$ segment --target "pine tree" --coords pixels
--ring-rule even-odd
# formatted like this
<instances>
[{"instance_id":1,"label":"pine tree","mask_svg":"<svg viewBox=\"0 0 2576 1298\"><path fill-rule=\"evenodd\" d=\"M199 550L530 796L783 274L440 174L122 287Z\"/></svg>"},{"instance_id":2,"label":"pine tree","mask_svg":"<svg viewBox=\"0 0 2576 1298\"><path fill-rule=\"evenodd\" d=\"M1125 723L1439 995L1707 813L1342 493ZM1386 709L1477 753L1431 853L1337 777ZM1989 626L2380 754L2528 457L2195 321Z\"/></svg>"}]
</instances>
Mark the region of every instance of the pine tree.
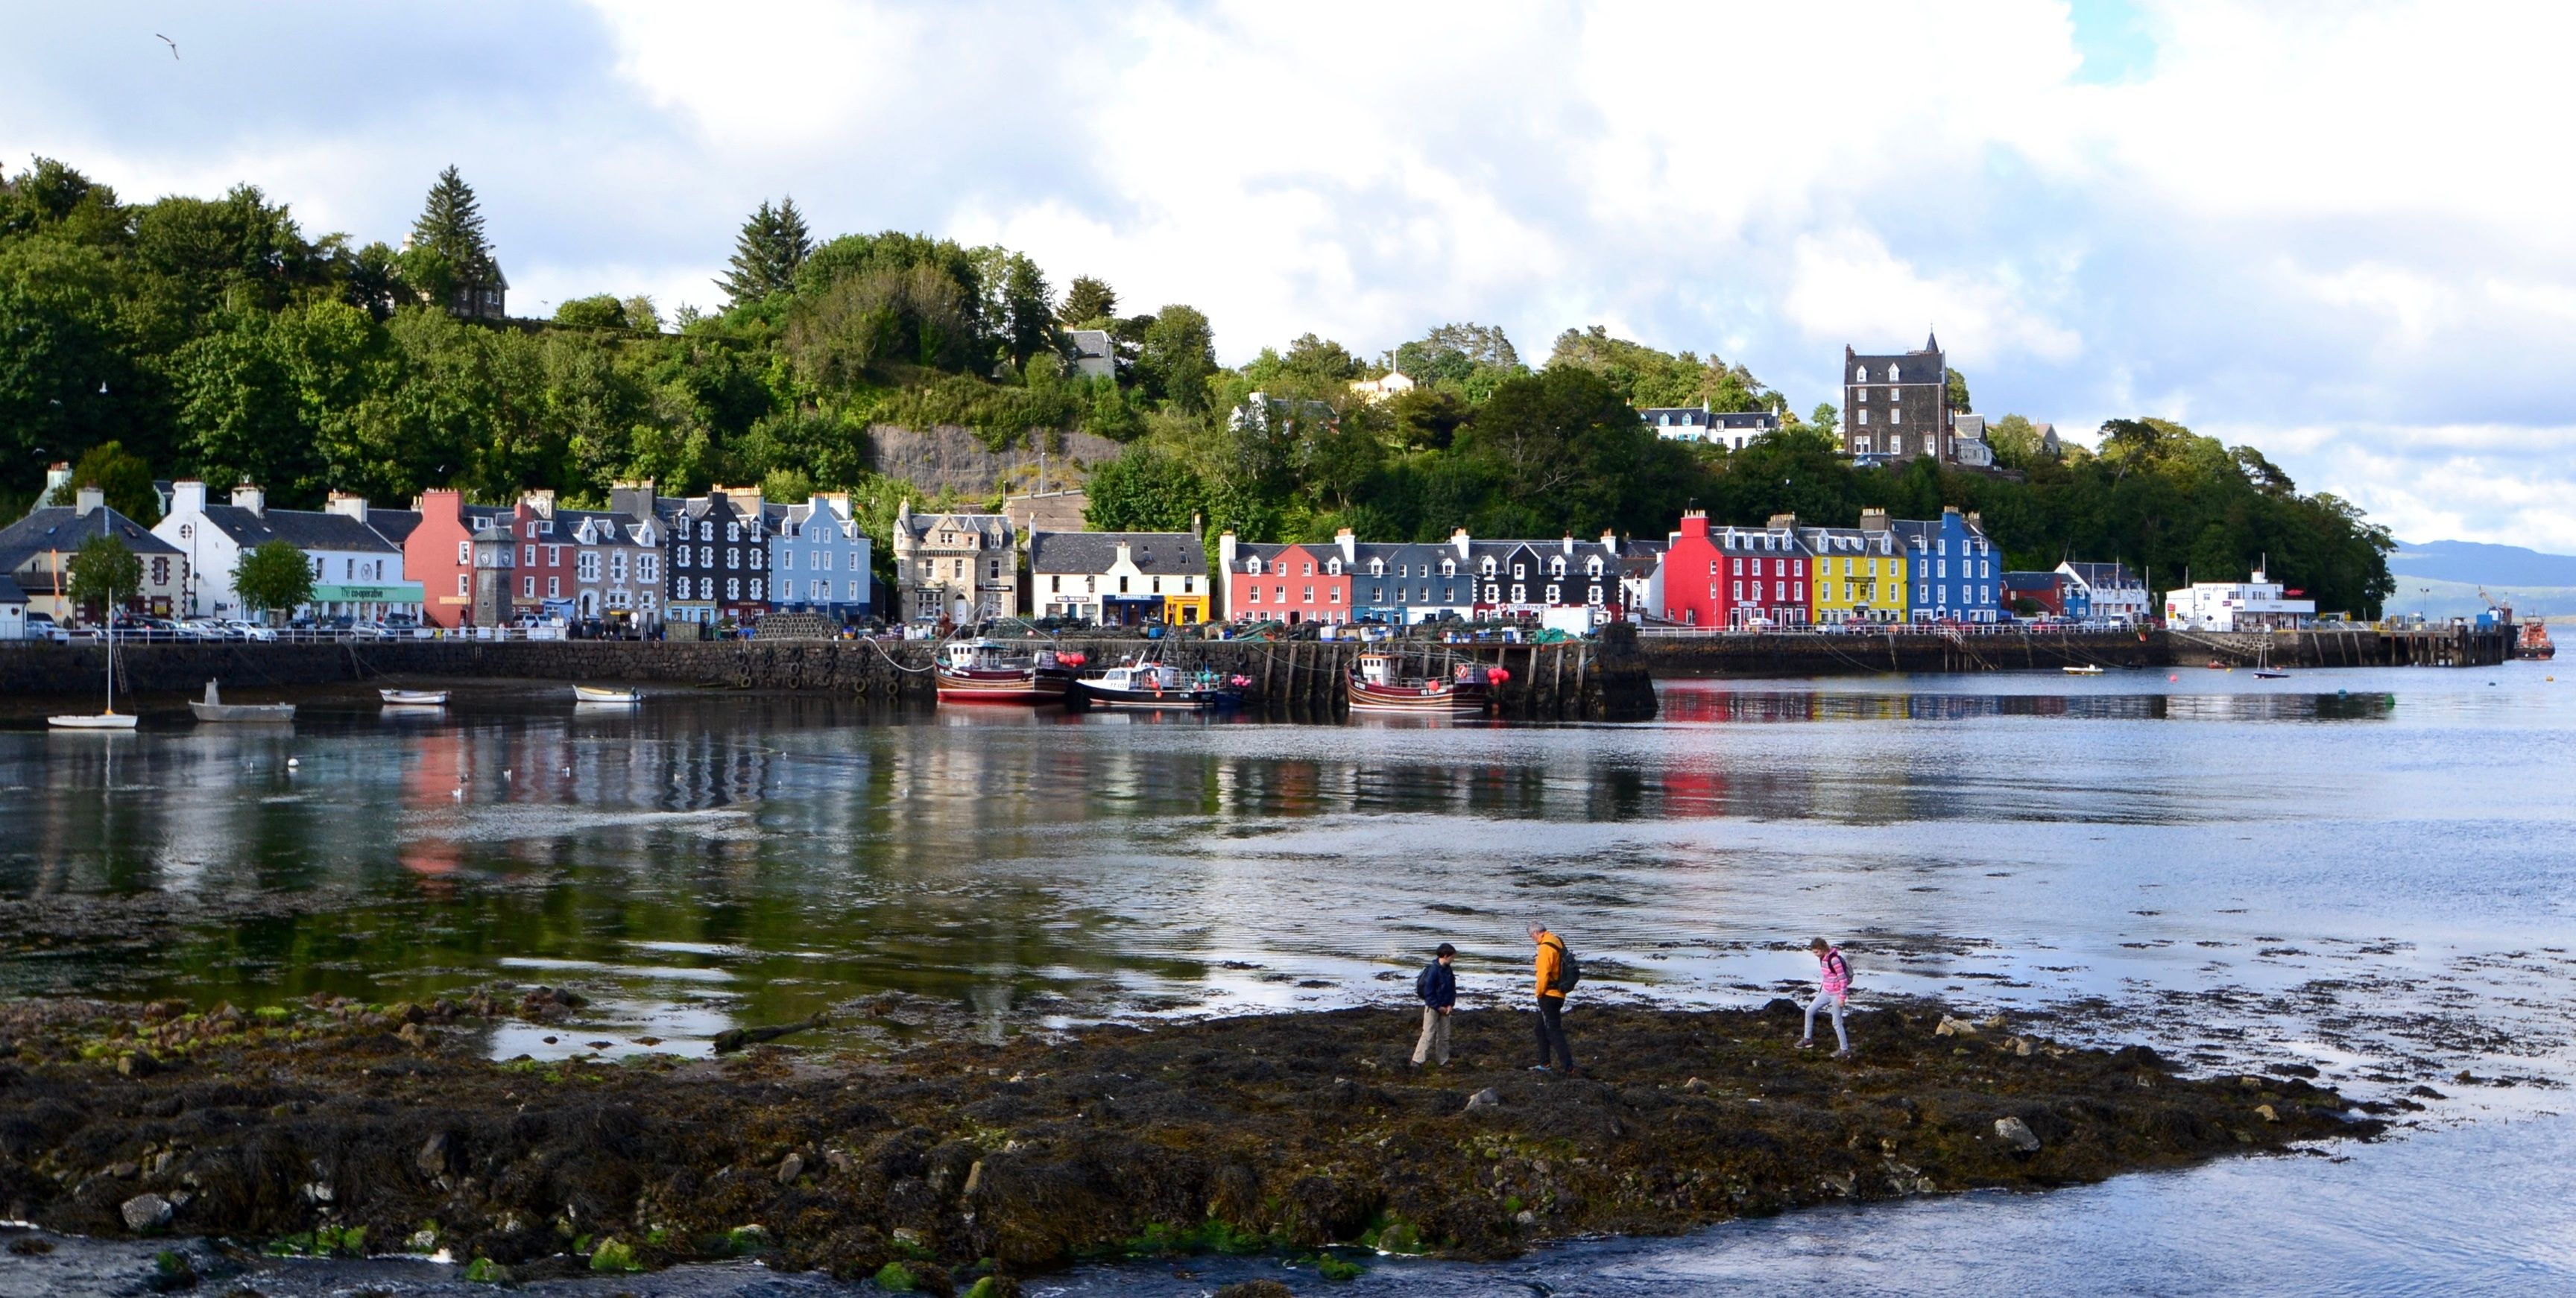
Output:
<instances>
[{"instance_id":1,"label":"pine tree","mask_svg":"<svg viewBox=\"0 0 2576 1298\"><path fill-rule=\"evenodd\" d=\"M737 306L794 288L795 273L811 251L810 232L789 196L774 208L766 199L741 228L728 273L718 282Z\"/></svg>"},{"instance_id":2,"label":"pine tree","mask_svg":"<svg viewBox=\"0 0 2576 1298\"><path fill-rule=\"evenodd\" d=\"M1059 321L1067 327L1080 327L1094 321L1113 317L1116 306L1115 294L1105 282L1091 276L1080 276L1071 281L1058 317Z\"/></svg>"},{"instance_id":3,"label":"pine tree","mask_svg":"<svg viewBox=\"0 0 2576 1298\"><path fill-rule=\"evenodd\" d=\"M462 178L457 167L449 165L430 189L422 212L412 230L411 247L432 252L444 258L462 283L477 283L487 279L492 266L491 251L484 232L484 224L475 193Z\"/></svg>"}]
</instances>

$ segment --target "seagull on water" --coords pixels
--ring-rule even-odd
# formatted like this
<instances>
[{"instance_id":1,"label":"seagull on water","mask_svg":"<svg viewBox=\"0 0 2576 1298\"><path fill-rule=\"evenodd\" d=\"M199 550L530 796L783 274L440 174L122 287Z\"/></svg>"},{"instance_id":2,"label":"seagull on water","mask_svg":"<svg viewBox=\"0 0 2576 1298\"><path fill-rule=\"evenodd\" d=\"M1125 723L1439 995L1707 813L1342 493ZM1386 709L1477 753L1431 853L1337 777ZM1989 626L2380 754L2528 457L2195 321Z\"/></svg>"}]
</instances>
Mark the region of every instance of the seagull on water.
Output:
<instances>
[{"instance_id":1,"label":"seagull on water","mask_svg":"<svg viewBox=\"0 0 2576 1298\"><path fill-rule=\"evenodd\" d=\"M179 59L178 47L175 41L165 35L155 33L156 37L163 40L169 47L175 61Z\"/></svg>"}]
</instances>

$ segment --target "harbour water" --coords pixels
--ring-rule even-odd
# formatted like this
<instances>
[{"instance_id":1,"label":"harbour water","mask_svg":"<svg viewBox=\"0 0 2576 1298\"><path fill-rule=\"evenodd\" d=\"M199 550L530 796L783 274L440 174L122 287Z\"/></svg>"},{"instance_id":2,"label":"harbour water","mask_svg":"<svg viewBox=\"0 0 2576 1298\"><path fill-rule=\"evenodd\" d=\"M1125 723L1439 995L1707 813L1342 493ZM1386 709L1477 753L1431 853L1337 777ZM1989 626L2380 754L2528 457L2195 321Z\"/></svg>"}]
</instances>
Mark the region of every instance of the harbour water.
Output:
<instances>
[{"instance_id":1,"label":"harbour water","mask_svg":"<svg viewBox=\"0 0 2576 1298\"><path fill-rule=\"evenodd\" d=\"M1415 722L1334 726L882 708L786 695L655 695L633 710L576 709L558 687L467 689L444 716L387 714L355 694L310 696L292 729L202 728L155 716L131 737L47 735L35 710L0 719L0 991L261 1004L327 992L386 1002L505 979L573 987L592 1000L570 1029L497 1029L494 1055L703 1050L714 1032L898 995L904 1020L993 1035L1070 1024L1399 1000L1430 945L1458 944L1470 1009L1511 1004L1532 916L1567 933L1586 960L1585 996L1728 1004L1766 999L1811 973L1809 934L1843 939L1870 994L1938 994L2073 1037L2143 1041L2211 1070L2304 1060L2353 1093L2423 1104L2393 1139L2301 1158L2251 1160L2035 1197L1968 1196L1734 1224L1684 1239L1568 1245L1511 1265L1383 1264L1347 1292L1758 1293L2534 1293L2576 1288L2576 1120L2565 1115L2576 1052L2576 697L2546 663L2488 669L2307 671L2281 682L2210 670L1668 684L1654 725L1513 727ZM1197 1293L1275 1262L1081 1271L1049 1282L1071 1293ZM713 1269L615 1285L638 1292L805 1292L806 1281ZM347 1289L355 1273L338 1263L258 1277L269 1294ZM426 1264L372 1263L408 1286L452 1280ZM111 1269L109 1245L57 1252Z\"/></svg>"}]
</instances>

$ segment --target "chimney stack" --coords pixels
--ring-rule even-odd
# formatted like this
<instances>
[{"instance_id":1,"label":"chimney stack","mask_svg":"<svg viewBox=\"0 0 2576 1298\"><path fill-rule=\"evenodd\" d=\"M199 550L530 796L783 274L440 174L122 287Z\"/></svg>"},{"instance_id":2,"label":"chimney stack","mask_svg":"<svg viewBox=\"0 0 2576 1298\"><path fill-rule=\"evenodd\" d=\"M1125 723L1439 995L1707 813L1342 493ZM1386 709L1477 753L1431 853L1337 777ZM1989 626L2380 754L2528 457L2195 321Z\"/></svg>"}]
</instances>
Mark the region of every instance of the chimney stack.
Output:
<instances>
[{"instance_id":1,"label":"chimney stack","mask_svg":"<svg viewBox=\"0 0 2576 1298\"><path fill-rule=\"evenodd\" d=\"M532 489L522 493L521 503L539 518L552 519L557 493L551 489Z\"/></svg>"},{"instance_id":2,"label":"chimney stack","mask_svg":"<svg viewBox=\"0 0 2576 1298\"><path fill-rule=\"evenodd\" d=\"M1887 511L1882 508L1865 508L1860 515L1860 527L1862 531L1879 532L1886 532L1890 530L1890 521Z\"/></svg>"},{"instance_id":3,"label":"chimney stack","mask_svg":"<svg viewBox=\"0 0 2576 1298\"><path fill-rule=\"evenodd\" d=\"M48 466L46 479L45 492L39 503L51 502L58 491L69 483L72 475L71 465L67 462L57 462Z\"/></svg>"},{"instance_id":4,"label":"chimney stack","mask_svg":"<svg viewBox=\"0 0 2576 1298\"><path fill-rule=\"evenodd\" d=\"M264 516L264 494L261 488L254 484L245 482L235 487L232 492L231 503L234 507L246 509L256 516Z\"/></svg>"},{"instance_id":5,"label":"chimney stack","mask_svg":"<svg viewBox=\"0 0 2576 1298\"><path fill-rule=\"evenodd\" d=\"M368 520L368 502L365 497L337 491L328 494L325 512L349 517L363 524Z\"/></svg>"},{"instance_id":6,"label":"chimney stack","mask_svg":"<svg viewBox=\"0 0 2576 1298\"><path fill-rule=\"evenodd\" d=\"M203 481L195 479L182 479L173 483L171 512L184 514L202 513L206 506L206 486Z\"/></svg>"},{"instance_id":7,"label":"chimney stack","mask_svg":"<svg viewBox=\"0 0 2576 1298\"><path fill-rule=\"evenodd\" d=\"M76 511L78 516L85 517L103 507L104 503L103 488L93 485L87 485L76 488Z\"/></svg>"}]
</instances>

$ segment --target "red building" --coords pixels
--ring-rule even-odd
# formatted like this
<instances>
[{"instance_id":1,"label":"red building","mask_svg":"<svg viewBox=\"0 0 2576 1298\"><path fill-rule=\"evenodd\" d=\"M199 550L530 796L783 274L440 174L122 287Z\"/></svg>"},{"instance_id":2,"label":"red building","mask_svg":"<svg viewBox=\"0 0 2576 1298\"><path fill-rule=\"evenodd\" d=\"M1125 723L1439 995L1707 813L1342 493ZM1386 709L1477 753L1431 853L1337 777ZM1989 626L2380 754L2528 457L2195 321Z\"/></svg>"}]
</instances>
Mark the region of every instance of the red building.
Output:
<instances>
[{"instance_id":1,"label":"red building","mask_svg":"<svg viewBox=\"0 0 2576 1298\"><path fill-rule=\"evenodd\" d=\"M1685 513L1679 531L1672 534L1663 562L1662 609L1666 620L1701 627L1735 628L1804 625L1811 621L1808 582L1809 557L1791 516L1781 516L1764 528L1711 527L1703 510Z\"/></svg>"},{"instance_id":2,"label":"red building","mask_svg":"<svg viewBox=\"0 0 2576 1298\"><path fill-rule=\"evenodd\" d=\"M1352 579L1338 546L1293 544L1277 545L1240 543L1229 533L1220 538L1220 561L1226 573L1226 618L1238 622L1275 620L1293 624L1311 621L1346 623L1352 619Z\"/></svg>"},{"instance_id":3,"label":"red building","mask_svg":"<svg viewBox=\"0 0 2576 1298\"><path fill-rule=\"evenodd\" d=\"M465 504L460 491L435 488L425 492L413 502L420 521L404 539L403 577L423 586L423 621L450 629L475 622L475 541L497 526L507 511Z\"/></svg>"}]
</instances>

